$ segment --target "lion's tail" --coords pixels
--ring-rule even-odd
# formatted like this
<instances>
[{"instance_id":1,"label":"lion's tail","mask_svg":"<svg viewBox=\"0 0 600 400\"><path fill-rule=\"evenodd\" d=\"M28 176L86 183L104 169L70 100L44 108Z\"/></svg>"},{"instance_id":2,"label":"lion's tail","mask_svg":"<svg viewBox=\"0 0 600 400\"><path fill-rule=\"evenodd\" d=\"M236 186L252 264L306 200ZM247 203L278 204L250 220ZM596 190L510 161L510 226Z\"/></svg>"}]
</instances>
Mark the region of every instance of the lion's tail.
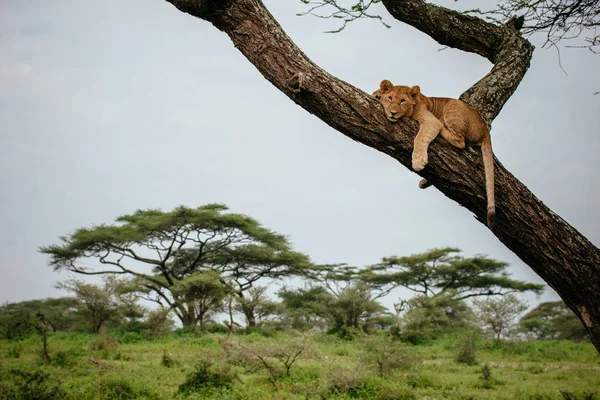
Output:
<instances>
[{"instance_id":1,"label":"lion's tail","mask_svg":"<svg viewBox=\"0 0 600 400\"><path fill-rule=\"evenodd\" d=\"M489 229L493 230L495 219L495 209L494 186L494 159L492 150L491 139L488 134L481 144L481 148L485 173L487 203L487 224Z\"/></svg>"}]
</instances>

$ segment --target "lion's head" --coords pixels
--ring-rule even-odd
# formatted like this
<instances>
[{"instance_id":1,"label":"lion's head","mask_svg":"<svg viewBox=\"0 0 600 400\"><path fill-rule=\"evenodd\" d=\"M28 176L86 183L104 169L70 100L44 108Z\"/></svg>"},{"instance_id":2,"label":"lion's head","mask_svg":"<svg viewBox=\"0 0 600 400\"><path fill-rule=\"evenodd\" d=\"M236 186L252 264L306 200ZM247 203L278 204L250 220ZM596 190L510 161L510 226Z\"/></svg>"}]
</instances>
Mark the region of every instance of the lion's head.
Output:
<instances>
[{"instance_id":1,"label":"lion's head","mask_svg":"<svg viewBox=\"0 0 600 400\"><path fill-rule=\"evenodd\" d=\"M417 97L420 92L419 86L407 87L409 86L395 86L388 80L383 80L380 85L379 89L373 92L373 96L379 99L383 105L388 120L394 122L398 121L401 117L409 117L413 115L416 103Z\"/></svg>"}]
</instances>

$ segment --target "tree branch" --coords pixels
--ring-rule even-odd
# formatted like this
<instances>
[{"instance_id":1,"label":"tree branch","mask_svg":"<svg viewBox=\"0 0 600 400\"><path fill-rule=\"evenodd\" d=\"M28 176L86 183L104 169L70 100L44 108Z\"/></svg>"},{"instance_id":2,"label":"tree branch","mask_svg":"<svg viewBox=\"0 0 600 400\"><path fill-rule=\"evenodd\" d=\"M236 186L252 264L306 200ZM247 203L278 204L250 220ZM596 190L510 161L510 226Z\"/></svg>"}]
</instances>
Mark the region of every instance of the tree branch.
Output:
<instances>
[{"instance_id":1,"label":"tree branch","mask_svg":"<svg viewBox=\"0 0 600 400\"><path fill-rule=\"evenodd\" d=\"M516 291L508 291L504 292L500 291L496 292L489 290L487 291L471 293L467 295L456 298L457 301L459 301L474 297L485 296L486 296L486 298L493 296L500 295L502 296L510 294L516 293Z\"/></svg>"},{"instance_id":2,"label":"tree branch","mask_svg":"<svg viewBox=\"0 0 600 400\"><path fill-rule=\"evenodd\" d=\"M145 279L152 282L158 286L167 288L167 286L159 281L145 274L139 273L132 270L126 268L118 262L111 261L107 259L110 253L109 251L106 255L96 255L100 263L104 265L112 265L119 268L121 270L112 270L102 271L86 272L86 270L76 266L73 259L70 263L70 270L74 272L83 274L88 275L111 275L127 274Z\"/></svg>"},{"instance_id":3,"label":"tree branch","mask_svg":"<svg viewBox=\"0 0 600 400\"><path fill-rule=\"evenodd\" d=\"M529 67L534 47L514 29L510 27L492 24L481 19L419 0L383 0L382 2L393 17L412 26L433 38L440 44L480 55L495 64L492 70L459 98L479 110L489 125L499 113L506 102L513 94Z\"/></svg>"},{"instance_id":4,"label":"tree branch","mask_svg":"<svg viewBox=\"0 0 600 400\"><path fill-rule=\"evenodd\" d=\"M351 85L332 76L312 62L289 38L259 0L167 0L183 11L210 22L230 37L234 44L265 78L300 106L346 136L391 156L410 169L414 138L418 130L416 121L407 120L394 124L387 121L377 101ZM496 161L496 224L493 234L535 271L558 293L585 324L595 346L600 350L600 250L536 198L525 186ZM518 83L508 84L524 74L530 59L523 56L531 53L533 47L515 33L503 36L488 26L481 25L482 34L471 26L461 25L460 21L471 21L472 17L460 16L451 17L446 13L448 25L437 33L447 35L459 25L464 26L466 45L447 40L445 44L464 47L471 46L477 52L496 62L494 69L464 95L463 99L481 110L488 121L493 120ZM461 151L441 141L433 141L429 151L429 165L418 174L427 179L448 197L474 213L480 221L485 221L486 209L483 168L479 151L471 149ZM398 13L401 4L418 6L419 1L383 0L390 12ZM412 14L406 14L405 19L421 19L418 8L412 8ZM291 78L303 76L296 88L287 86ZM493 38L505 40L487 42Z\"/></svg>"}]
</instances>

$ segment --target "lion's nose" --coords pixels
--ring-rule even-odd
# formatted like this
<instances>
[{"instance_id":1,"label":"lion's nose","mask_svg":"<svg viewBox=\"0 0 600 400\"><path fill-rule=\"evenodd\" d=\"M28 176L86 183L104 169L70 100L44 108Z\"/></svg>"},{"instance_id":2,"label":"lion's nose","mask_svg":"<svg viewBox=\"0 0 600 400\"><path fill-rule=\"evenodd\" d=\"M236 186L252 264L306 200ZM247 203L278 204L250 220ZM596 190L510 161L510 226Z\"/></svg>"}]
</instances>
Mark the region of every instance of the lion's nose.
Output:
<instances>
[{"instance_id":1,"label":"lion's nose","mask_svg":"<svg viewBox=\"0 0 600 400\"><path fill-rule=\"evenodd\" d=\"M391 110L390 113L391 115L395 115L399 112L392 110Z\"/></svg>"}]
</instances>

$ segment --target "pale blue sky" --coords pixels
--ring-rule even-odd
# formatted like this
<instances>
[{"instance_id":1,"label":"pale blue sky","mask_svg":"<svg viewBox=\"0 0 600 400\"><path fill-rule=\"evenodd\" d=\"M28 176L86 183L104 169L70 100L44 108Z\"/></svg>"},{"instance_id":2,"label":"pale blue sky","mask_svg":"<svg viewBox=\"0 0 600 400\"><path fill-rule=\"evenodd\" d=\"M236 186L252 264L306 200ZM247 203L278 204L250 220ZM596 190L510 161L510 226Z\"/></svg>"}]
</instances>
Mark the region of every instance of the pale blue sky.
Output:
<instances>
[{"instance_id":1,"label":"pale blue sky","mask_svg":"<svg viewBox=\"0 0 600 400\"><path fill-rule=\"evenodd\" d=\"M383 256L412 254L434 247L455 246L463 249L466 256L481 253L509 262L514 278L542 281L465 210L434 189L418 190L418 176L388 157L346 138L297 106L262 77L233 46L228 37L209 24L182 13L163 0L108 0L101 2L65 0L1 1L0 9L0 251L3 256L0 302L61 295L52 284L68 275L53 273L37 247L57 243L59 237L79 227L112 222L116 217L139 208L170 209L180 204L191 206L223 201L234 211L251 215L273 229L290 236L297 250L308 253L316 263L345 262L359 266L375 263ZM600 190L600 174L598 170L600 97L592 94L600 89L600 57L584 50L562 49L562 72L554 50L541 50L542 38L532 38L537 48L528 74L493 125L492 138L496 157L543 201L597 245L600 241L598 197ZM390 18L383 8L379 9L393 27L389 30L374 21L359 21L339 35L322 34L336 22L294 15L304 9L299 1L266 0L266 4L292 38L314 61L331 73L370 93L384 77L398 84L419 84L426 95L457 97L491 68L490 63L477 56L450 49L444 50L430 38ZM556 298L550 291L543 298Z\"/></svg>"}]
</instances>

